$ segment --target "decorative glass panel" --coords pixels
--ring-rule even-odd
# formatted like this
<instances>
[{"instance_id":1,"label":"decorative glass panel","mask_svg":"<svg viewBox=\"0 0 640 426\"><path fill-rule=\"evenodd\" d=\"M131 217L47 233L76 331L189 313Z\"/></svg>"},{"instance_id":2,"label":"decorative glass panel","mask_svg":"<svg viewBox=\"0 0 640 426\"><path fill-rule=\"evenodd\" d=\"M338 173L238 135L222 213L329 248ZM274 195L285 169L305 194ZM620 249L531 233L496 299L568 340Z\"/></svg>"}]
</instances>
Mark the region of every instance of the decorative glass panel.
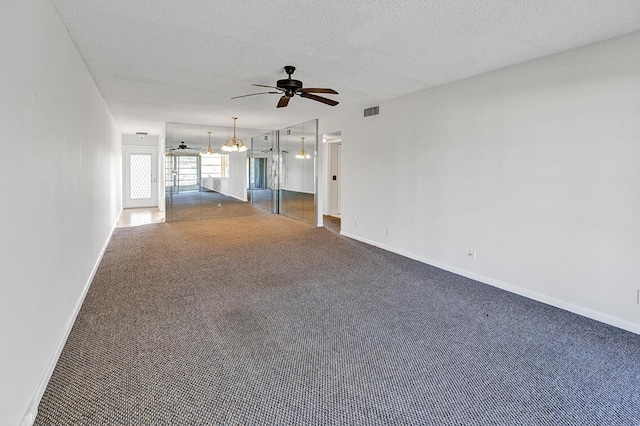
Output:
<instances>
[{"instance_id":1,"label":"decorative glass panel","mask_svg":"<svg viewBox=\"0 0 640 426\"><path fill-rule=\"evenodd\" d=\"M130 154L130 199L151 199L152 187L151 176L152 172L151 167L152 156L149 154Z\"/></svg>"}]
</instances>

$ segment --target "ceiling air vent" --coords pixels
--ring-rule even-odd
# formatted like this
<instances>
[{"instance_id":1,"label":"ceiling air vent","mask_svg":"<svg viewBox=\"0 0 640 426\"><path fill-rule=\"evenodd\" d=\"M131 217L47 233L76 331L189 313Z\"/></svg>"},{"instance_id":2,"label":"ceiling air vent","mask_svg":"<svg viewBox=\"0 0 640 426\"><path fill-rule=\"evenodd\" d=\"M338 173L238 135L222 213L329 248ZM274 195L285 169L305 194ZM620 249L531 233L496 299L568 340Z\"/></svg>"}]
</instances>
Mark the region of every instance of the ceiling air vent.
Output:
<instances>
[{"instance_id":1,"label":"ceiling air vent","mask_svg":"<svg viewBox=\"0 0 640 426\"><path fill-rule=\"evenodd\" d=\"M367 117L380 114L379 113L379 106L376 106L372 107L364 109L364 117Z\"/></svg>"}]
</instances>

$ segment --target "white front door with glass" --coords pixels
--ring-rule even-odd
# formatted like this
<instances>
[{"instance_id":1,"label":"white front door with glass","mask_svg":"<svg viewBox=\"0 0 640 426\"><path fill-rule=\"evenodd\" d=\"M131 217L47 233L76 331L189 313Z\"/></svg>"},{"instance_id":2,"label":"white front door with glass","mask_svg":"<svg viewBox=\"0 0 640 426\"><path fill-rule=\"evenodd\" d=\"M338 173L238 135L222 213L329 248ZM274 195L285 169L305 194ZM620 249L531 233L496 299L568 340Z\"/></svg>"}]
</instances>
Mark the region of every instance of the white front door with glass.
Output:
<instances>
[{"instance_id":1,"label":"white front door with glass","mask_svg":"<svg viewBox=\"0 0 640 426\"><path fill-rule=\"evenodd\" d=\"M124 147L124 208L149 207L157 206L157 165L158 161L157 156L157 148L153 147Z\"/></svg>"}]
</instances>

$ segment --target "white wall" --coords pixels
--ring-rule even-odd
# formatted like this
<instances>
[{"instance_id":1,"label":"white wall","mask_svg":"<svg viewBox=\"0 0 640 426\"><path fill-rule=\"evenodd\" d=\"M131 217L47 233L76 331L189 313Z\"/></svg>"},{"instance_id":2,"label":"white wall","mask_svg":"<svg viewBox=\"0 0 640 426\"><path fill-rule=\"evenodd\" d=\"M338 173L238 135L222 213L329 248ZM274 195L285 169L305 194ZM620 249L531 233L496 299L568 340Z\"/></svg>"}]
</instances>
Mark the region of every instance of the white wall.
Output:
<instances>
[{"instance_id":1,"label":"white wall","mask_svg":"<svg viewBox=\"0 0 640 426\"><path fill-rule=\"evenodd\" d=\"M282 153L282 174L281 189L298 192L313 194L315 192L314 149L312 143L305 144L305 148L312 157L308 159L300 159L294 156L301 150L298 147L294 152Z\"/></svg>"},{"instance_id":2,"label":"white wall","mask_svg":"<svg viewBox=\"0 0 640 426\"><path fill-rule=\"evenodd\" d=\"M527 296L640 333L640 306L636 302L636 292L640 285L640 263L637 258L640 227L640 33L634 34L382 103L379 116L364 118L360 109L338 119L321 120L321 133L342 129L343 145L342 230L345 234ZM468 249L477 249L477 261L467 257Z\"/></svg>"},{"instance_id":3,"label":"white wall","mask_svg":"<svg viewBox=\"0 0 640 426\"><path fill-rule=\"evenodd\" d=\"M316 171L315 167L322 167L321 157L322 153L317 153L318 146L316 142L318 121L314 119L279 130L279 146L281 151L280 180L280 189L311 194L316 194ZM295 157L303 147L311 158L300 159Z\"/></svg>"},{"instance_id":4,"label":"white wall","mask_svg":"<svg viewBox=\"0 0 640 426\"><path fill-rule=\"evenodd\" d=\"M0 54L3 64L0 68L0 125L4 142L4 152L0 159L3 183L0 187L2 236L0 248L0 424L19 425L33 400L37 404L95 268L121 210L121 136L116 124L61 21L49 0L16 0L2 2L0 6Z\"/></svg>"},{"instance_id":5,"label":"white wall","mask_svg":"<svg viewBox=\"0 0 640 426\"><path fill-rule=\"evenodd\" d=\"M122 144L125 146L148 146L155 147L159 148L159 135L147 135L141 138L137 135L133 134L122 134ZM162 154L165 152L161 151L160 153Z\"/></svg>"},{"instance_id":6,"label":"white wall","mask_svg":"<svg viewBox=\"0 0 640 426\"><path fill-rule=\"evenodd\" d=\"M228 156L229 160L229 168L228 191L225 195L233 197L242 201L247 201L247 151L243 152L230 152Z\"/></svg>"}]
</instances>

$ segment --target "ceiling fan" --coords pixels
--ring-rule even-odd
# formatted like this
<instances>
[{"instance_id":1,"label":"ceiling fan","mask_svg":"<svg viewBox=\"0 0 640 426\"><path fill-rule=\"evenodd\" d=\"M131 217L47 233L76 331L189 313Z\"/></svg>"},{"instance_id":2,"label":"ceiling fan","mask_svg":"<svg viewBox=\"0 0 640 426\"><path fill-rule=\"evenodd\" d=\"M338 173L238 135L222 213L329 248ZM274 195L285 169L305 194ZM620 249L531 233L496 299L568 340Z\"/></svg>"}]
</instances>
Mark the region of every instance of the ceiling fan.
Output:
<instances>
[{"instance_id":1,"label":"ceiling fan","mask_svg":"<svg viewBox=\"0 0 640 426\"><path fill-rule=\"evenodd\" d=\"M179 152L184 151L184 152L189 151L198 151L197 149L188 147L183 140L182 140L178 146L174 148L170 148L168 151L170 152L177 151Z\"/></svg>"},{"instance_id":2,"label":"ceiling fan","mask_svg":"<svg viewBox=\"0 0 640 426\"><path fill-rule=\"evenodd\" d=\"M259 152L262 153L264 153L262 154L269 152L273 152L273 148L268 148L270 149L266 149ZM280 150L280 152L284 153L288 153L288 151L284 150Z\"/></svg>"},{"instance_id":3,"label":"ceiling fan","mask_svg":"<svg viewBox=\"0 0 640 426\"><path fill-rule=\"evenodd\" d=\"M290 65L288 65L283 68L288 75L288 78L277 81L276 86L272 86L259 84L251 84L254 86L274 89L277 91L268 91L232 97L233 99L264 94L278 94L282 95L277 105L277 108L287 107L290 99L296 95L332 106L336 106L339 102L328 98L316 95L313 93L334 94L339 94L335 90L327 88L304 88L302 81L290 78L296 68Z\"/></svg>"}]
</instances>

